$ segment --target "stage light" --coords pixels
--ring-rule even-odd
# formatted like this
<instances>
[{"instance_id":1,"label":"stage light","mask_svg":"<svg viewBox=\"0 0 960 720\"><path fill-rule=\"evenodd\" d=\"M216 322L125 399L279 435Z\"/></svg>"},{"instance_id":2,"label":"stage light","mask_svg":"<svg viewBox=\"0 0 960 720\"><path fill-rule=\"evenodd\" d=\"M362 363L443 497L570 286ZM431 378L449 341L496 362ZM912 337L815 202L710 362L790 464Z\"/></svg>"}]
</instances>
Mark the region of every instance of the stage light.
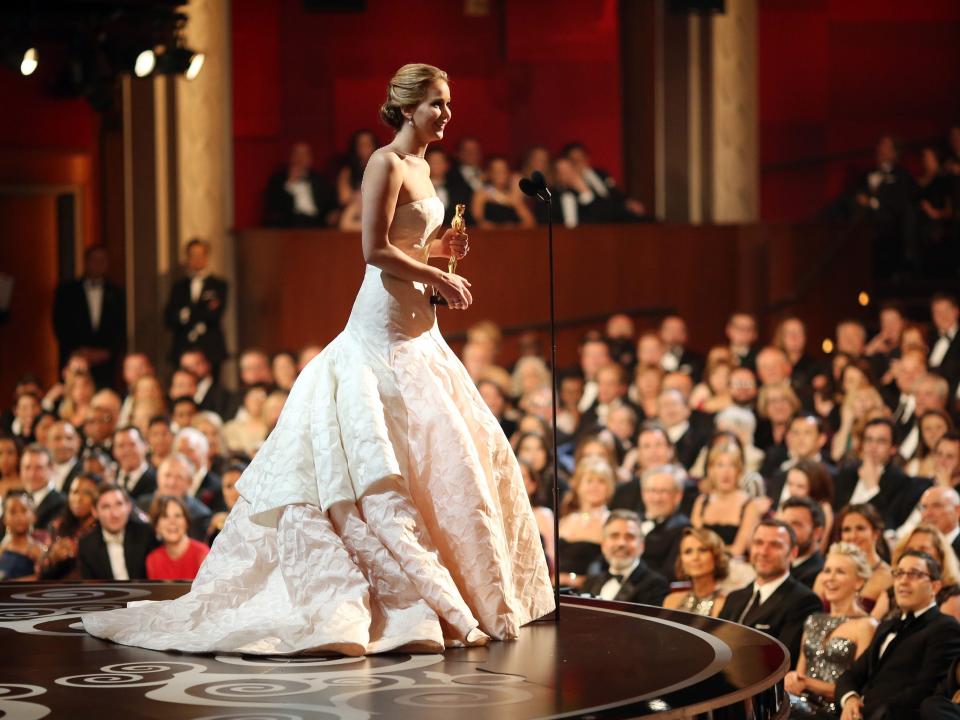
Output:
<instances>
[{"instance_id":1,"label":"stage light","mask_svg":"<svg viewBox=\"0 0 960 720\"><path fill-rule=\"evenodd\" d=\"M39 61L39 57L37 49L33 47L29 47L23 54L20 64L20 71L22 75L27 76L31 75L37 69Z\"/></svg>"},{"instance_id":2,"label":"stage light","mask_svg":"<svg viewBox=\"0 0 960 720\"><path fill-rule=\"evenodd\" d=\"M822 349L825 354L829 354L833 352L834 346L834 342L829 338L825 338L822 343Z\"/></svg>"},{"instance_id":3,"label":"stage light","mask_svg":"<svg viewBox=\"0 0 960 720\"><path fill-rule=\"evenodd\" d=\"M147 49L138 54L134 62L134 74L138 77L146 77L152 73L156 65L156 55L152 49Z\"/></svg>"},{"instance_id":4,"label":"stage light","mask_svg":"<svg viewBox=\"0 0 960 720\"><path fill-rule=\"evenodd\" d=\"M185 73L186 80L192 80L196 78L200 72L205 61L205 53L194 53L191 58L186 72Z\"/></svg>"},{"instance_id":5,"label":"stage light","mask_svg":"<svg viewBox=\"0 0 960 720\"><path fill-rule=\"evenodd\" d=\"M158 71L165 74L183 74L188 81L196 78L200 72L205 61L205 53L196 52L182 45L179 38L175 45L168 47L158 60Z\"/></svg>"},{"instance_id":6,"label":"stage light","mask_svg":"<svg viewBox=\"0 0 960 720\"><path fill-rule=\"evenodd\" d=\"M870 301L870 295L865 291L861 291L858 296L858 301L861 306L865 307L869 305Z\"/></svg>"}]
</instances>

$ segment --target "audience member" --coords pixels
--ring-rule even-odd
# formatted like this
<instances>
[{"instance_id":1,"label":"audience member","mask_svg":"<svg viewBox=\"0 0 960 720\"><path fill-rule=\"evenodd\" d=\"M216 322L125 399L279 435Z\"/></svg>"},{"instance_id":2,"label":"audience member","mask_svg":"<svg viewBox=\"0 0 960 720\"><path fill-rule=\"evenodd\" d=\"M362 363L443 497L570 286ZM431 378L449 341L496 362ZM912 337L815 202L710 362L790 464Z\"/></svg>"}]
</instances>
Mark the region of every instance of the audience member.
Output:
<instances>
[{"instance_id":1,"label":"audience member","mask_svg":"<svg viewBox=\"0 0 960 720\"><path fill-rule=\"evenodd\" d=\"M626 510L616 510L611 512L604 523L601 549L609 570L604 573L590 573L581 588L584 592L606 600L640 603L657 606L661 605L669 590L667 580L643 561L644 536L640 528L639 517L633 512Z\"/></svg>"},{"instance_id":2,"label":"audience member","mask_svg":"<svg viewBox=\"0 0 960 720\"><path fill-rule=\"evenodd\" d=\"M136 504L142 511L149 511L155 496L173 496L182 500L187 509L190 522L189 533L190 537L199 540L205 539L212 512L210 508L190 493L194 479L195 469L190 460L182 454L174 454L164 460L157 469L157 491L153 494L141 497Z\"/></svg>"},{"instance_id":3,"label":"audience member","mask_svg":"<svg viewBox=\"0 0 960 720\"><path fill-rule=\"evenodd\" d=\"M93 530L79 541L77 557L81 575L85 579L125 581L147 579L145 559L157 543L153 530L149 525L140 521L129 496L123 488L114 484L105 483L100 487L95 509L99 530Z\"/></svg>"},{"instance_id":4,"label":"audience member","mask_svg":"<svg viewBox=\"0 0 960 720\"><path fill-rule=\"evenodd\" d=\"M684 469L679 465L664 464L647 468L641 476L643 511L640 526L644 536L643 558L655 571L669 579L673 579L679 547L679 539L684 529L690 526L690 521L680 508L688 478Z\"/></svg>"},{"instance_id":5,"label":"audience member","mask_svg":"<svg viewBox=\"0 0 960 720\"><path fill-rule=\"evenodd\" d=\"M824 553L829 548L834 526L833 495L833 481L832 477L824 464L808 459L803 459L787 472L786 484L787 488L787 499L794 498L809 498L820 508L824 517L823 530L821 538L820 548Z\"/></svg>"},{"instance_id":6,"label":"audience member","mask_svg":"<svg viewBox=\"0 0 960 720\"><path fill-rule=\"evenodd\" d=\"M161 462L172 454L173 448L174 435L170 418L161 414L150 419L147 432L147 440L150 452L150 463L153 468L157 468Z\"/></svg>"},{"instance_id":7,"label":"audience member","mask_svg":"<svg viewBox=\"0 0 960 720\"><path fill-rule=\"evenodd\" d=\"M722 609L726 598L719 585L727 576L729 568L729 562L723 541L717 534L708 529L687 527L682 531L679 543L679 553L675 561L674 573L677 580L688 580L691 584L690 589L674 591L665 598L663 605L668 609L676 609L700 615L717 617Z\"/></svg>"},{"instance_id":8,"label":"audience member","mask_svg":"<svg viewBox=\"0 0 960 720\"><path fill-rule=\"evenodd\" d=\"M647 421L640 427L636 449L627 454L624 464L632 469L631 478L625 482L618 484L611 505L612 509L628 509L644 516L645 511L640 478L649 469L670 464L674 459L674 448L663 426L654 421Z\"/></svg>"},{"instance_id":9,"label":"audience member","mask_svg":"<svg viewBox=\"0 0 960 720\"><path fill-rule=\"evenodd\" d=\"M660 337L665 347L665 351L660 364L667 373L677 371L686 373L696 382L700 380L703 368L703 360L701 356L687 348L688 338L688 332L686 323L683 318L678 315L667 315L661 322L659 330Z\"/></svg>"},{"instance_id":10,"label":"audience member","mask_svg":"<svg viewBox=\"0 0 960 720\"><path fill-rule=\"evenodd\" d=\"M195 497L209 507L220 487L220 477L210 469L209 443L204 433L193 427L185 427L178 431L174 441L174 451L188 459L194 468L188 494Z\"/></svg>"},{"instance_id":11,"label":"audience member","mask_svg":"<svg viewBox=\"0 0 960 720\"><path fill-rule=\"evenodd\" d=\"M198 345L187 349L180 356L180 367L192 374L196 382L196 386L192 396L200 410L211 411L216 413L222 418L232 417L237 408L237 402L234 394L215 379L212 366L205 352ZM171 396L176 397L187 393L181 392L175 393L171 391Z\"/></svg>"},{"instance_id":12,"label":"audience member","mask_svg":"<svg viewBox=\"0 0 960 720\"><path fill-rule=\"evenodd\" d=\"M20 447L14 438L7 436L0 436L0 500L10 492L17 490L23 490L23 483L20 477Z\"/></svg>"},{"instance_id":13,"label":"audience member","mask_svg":"<svg viewBox=\"0 0 960 720\"><path fill-rule=\"evenodd\" d=\"M765 465L767 485L767 493L774 505L778 506L788 497L787 472L801 460L806 459L823 463L832 474L834 469L825 462L822 452L827 440L826 429L822 418L815 414L800 411L790 419L785 437L785 446L786 452L782 455L771 452L767 454Z\"/></svg>"},{"instance_id":14,"label":"audience member","mask_svg":"<svg viewBox=\"0 0 960 720\"><path fill-rule=\"evenodd\" d=\"M954 431L954 424L952 419L946 411L938 409L933 409L925 412L919 416L917 425L919 438L916 451L912 459L908 461L904 467L905 473L912 477L918 477L933 478L935 470L934 457L934 449L941 438L949 432Z\"/></svg>"},{"instance_id":15,"label":"audience member","mask_svg":"<svg viewBox=\"0 0 960 720\"><path fill-rule=\"evenodd\" d=\"M118 420L120 426L131 424L135 399L137 383L144 377L155 376L156 371L149 357L144 352L128 352L123 359L122 370L123 386L126 392L123 398L121 409Z\"/></svg>"},{"instance_id":16,"label":"audience member","mask_svg":"<svg viewBox=\"0 0 960 720\"><path fill-rule=\"evenodd\" d=\"M784 521L764 519L755 527L750 544L750 562L757 576L752 584L729 594L719 616L760 630L780 640L787 648L792 659L791 667L798 658L804 623L807 617L821 609L821 601L811 590L790 576L790 564L797 554L796 540L792 528Z\"/></svg>"},{"instance_id":17,"label":"audience member","mask_svg":"<svg viewBox=\"0 0 960 720\"><path fill-rule=\"evenodd\" d=\"M610 512L608 505L613 494L615 480L613 468L610 463L600 458L588 457L578 462L570 481L570 488L560 508L558 562L561 583L579 589L599 558L605 522Z\"/></svg>"},{"instance_id":18,"label":"audience member","mask_svg":"<svg viewBox=\"0 0 960 720\"><path fill-rule=\"evenodd\" d=\"M243 394L241 406L235 418L226 423L223 430L227 443L227 447L233 452L243 452L252 456L263 442L267 435L268 428L264 418L264 404L267 398L269 387L262 384L248 385Z\"/></svg>"},{"instance_id":19,"label":"audience member","mask_svg":"<svg viewBox=\"0 0 960 720\"><path fill-rule=\"evenodd\" d=\"M44 551L44 546L33 537L35 521L34 504L30 494L22 491L11 491L2 500L4 535L0 545L0 580L32 580L37 578L37 568Z\"/></svg>"},{"instance_id":20,"label":"audience member","mask_svg":"<svg viewBox=\"0 0 960 720\"><path fill-rule=\"evenodd\" d=\"M292 146L287 165L277 170L270 178L265 193L264 225L268 227L296 227L334 225L337 219L337 203L332 186L325 178L313 169L312 150L307 142L297 142Z\"/></svg>"},{"instance_id":21,"label":"audience member","mask_svg":"<svg viewBox=\"0 0 960 720\"><path fill-rule=\"evenodd\" d=\"M725 330L731 352L736 363L755 372L757 368L755 364L757 351L755 344L758 337L756 321L754 317L748 313L736 312L729 317Z\"/></svg>"},{"instance_id":22,"label":"audience member","mask_svg":"<svg viewBox=\"0 0 960 720\"><path fill-rule=\"evenodd\" d=\"M876 629L876 623L858 603L858 595L871 573L865 557L857 547L847 543L837 543L831 546L823 571L825 596L830 608L828 613L817 612L806 618L801 644L802 652L797 659L796 670L788 673L784 680L784 687L790 695L791 717L806 719L835 718L837 714L836 680L867 650Z\"/></svg>"},{"instance_id":23,"label":"audience member","mask_svg":"<svg viewBox=\"0 0 960 720\"><path fill-rule=\"evenodd\" d=\"M707 443L708 437L701 428L695 427L690 422L691 412L682 393L676 390L663 390L658 398L658 410L657 417L664 427L668 436L673 444L677 461L689 470L702 449Z\"/></svg>"},{"instance_id":24,"label":"audience member","mask_svg":"<svg viewBox=\"0 0 960 720\"><path fill-rule=\"evenodd\" d=\"M70 487L67 502L60 515L50 523L50 544L40 564L39 575L40 579L78 579L80 575L77 559L80 540L95 528L97 523L95 508L101 482L101 478L97 475L89 473L82 473L77 475Z\"/></svg>"},{"instance_id":25,"label":"audience member","mask_svg":"<svg viewBox=\"0 0 960 720\"><path fill-rule=\"evenodd\" d=\"M103 246L94 246L87 249L84 255L84 273L82 277L61 283L56 290L53 308L53 324L59 347L60 367L65 366L72 354L78 353L87 361L89 370L99 387L113 387L117 379L118 364L125 350L126 340L126 303L124 290L107 279L109 267L109 255Z\"/></svg>"},{"instance_id":26,"label":"audience member","mask_svg":"<svg viewBox=\"0 0 960 720\"><path fill-rule=\"evenodd\" d=\"M134 501L143 496L151 494L156 491L156 472L147 461L148 446L138 429L132 426L127 426L115 432L113 443L113 455L118 464L117 484L124 488Z\"/></svg>"},{"instance_id":27,"label":"audience member","mask_svg":"<svg viewBox=\"0 0 960 720\"><path fill-rule=\"evenodd\" d=\"M511 182L512 177L509 165L504 157L496 156L488 160L486 175L487 182L473 193L471 212L479 228L489 229L497 227L533 227L536 222L517 184Z\"/></svg>"},{"instance_id":28,"label":"audience member","mask_svg":"<svg viewBox=\"0 0 960 720\"><path fill-rule=\"evenodd\" d=\"M934 449L934 473L933 478L935 486L954 487L960 486L960 435L955 430L945 434L937 443Z\"/></svg>"},{"instance_id":29,"label":"audience member","mask_svg":"<svg viewBox=\"0 0 960 720\"><path fill-rule=\"evenodd\" d=\"M904 553L896 567L894 582L896 599L901 612L899 617L881 623L869 647L837 681L836 689L843 720L858 718L894 718L917 717L922 701L933 694L937 684L943 680L951 661L960 656L960 626L953 618L943 615L936 606L935 597L941 586L941 569L935 559L923 552L910 550Z\"/></svg>"},{"instance_id":30,"label":"audience member","mask_svg":"<svg viewBox=\"0 0 960 720\"><path fill-rule=\"evenodd\" d=\"M211 246L208 241L197 238L188 241L185 248L186 261L185 265L186 275L174 283L164 310L165 325L172 332L171 359L175 366L179 365L182 354L189 349L198 347L209 361L214 380L219 376L220 364L228 357L222 322L228 298L228 284L226 280L213 274L209 269Z\"/></svg>"},{"instance_id":31,"label":"audience member","mask_svg":"<svg viewBox=\"0 0 960 720\"><path fill-rule=\"evenodd\" d=\"M26 491L31 495L36 526L40 529L46 529L47 525L58 515L66 503L66 499L55 487L51 454L44 446L34 443L24 449L20 462L20 478Z\"/></svg>"},{"instance_id":32,"label":"audience member","mask_svg":"<svg viewBox=\"0 0 960 720\"><path fill-rule=\"evenodd\" d=\"M158 496L153 499L150 511L151 524L162 544L149 553L146 558L146 566L147 578L153 580L193 580L210 549L207 545L188 536L188 511L183 501L176 496Z\"/></svg>"},{"instance_id":33,"label":"audience member","mask_svg":"<svg viewBox=\"0 0 960 720\"><path fill-rule=\"evenodd\" d=\"M860 602L867 611L872 611L877 604L878 600L893 584L890 567L881 555L881 551L889 558L888 549L883 537L883 521L871 504L847 505L839 512L837 520L838 538L841 542L852 544L859 548L866 558L872 573L860 593ZM824 597L823 578L818 576L813 589L819 597Z\"/></svg>"},{"instance_id":34,"label":"audience member","mask_svg":"<svg viewBox=\"0 0 960 720\"><path fill-rule=\"evenodd\" d=\"M273 354L271 358L271 373L274 379L274 383L277 388L286 392L290 391L298 375L297 360L296 356L290 350L283 350ZM223 418L232 417L235 411L235 407L224 412L218 412L215 407L205 408L216 411Z\"/></svg>"},{"instance_id":35,"label":"audience member","mask_svg":"<svg viewBox=\"0 0 960 720\"><path fill-rule=\"evenodd\" d=\"M235 462L226 468L222 476L219 501L216 505L207 530L207 543L212 546L217 536L223 529L226 521L230 513L240 496L236 485L248 464L241 462Z\"/></svg>"},{"instance_id":36,"label":"audience member","mask_svg":"<svg viewBox=\"0 0 960 720\"><path fill-rule=\"evenodd\" d=\"M958 383L960 383L960 325L960 307L955 296L942 293L933 295L930 303L931 317L933 325L928 362L929 368L937 372L948 380L951 398L958 398Z\"/></svg>"},{"instance_id":37,"label":"audience member","mask_svg":"<svg viewBox=\"0 0 960 720\"><path fill-rule=\"evenodd\" d=\"M82 440L75 427L65 420L59 420L54 423L48 435L47 447L51 454L53 465L54 488L64 494L68 493L72 479L80 472L80 452Z\"/></svg>"},{"instance_id":38,"label":"audience member","mask_svg":"<svg viewBox=\"0 0 960 720\"><path fill-rule=\"evenodd\" d=\"M812 589L816 579L824 567L824 558L820 550L825 529L825 520L822 509L811 497L789 497L781 506L778 517L791 526L796 537L797 547L797 557L791 561L791 575L798 581Z\"/></svg>"}]
</instances>

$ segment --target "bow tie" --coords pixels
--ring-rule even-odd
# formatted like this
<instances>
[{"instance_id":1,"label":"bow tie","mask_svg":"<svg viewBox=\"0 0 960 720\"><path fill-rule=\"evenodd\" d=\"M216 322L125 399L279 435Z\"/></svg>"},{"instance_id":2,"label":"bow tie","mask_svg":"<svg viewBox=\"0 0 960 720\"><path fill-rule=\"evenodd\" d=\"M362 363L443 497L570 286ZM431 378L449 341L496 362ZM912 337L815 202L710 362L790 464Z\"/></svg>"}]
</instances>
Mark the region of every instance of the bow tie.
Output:
<instances>
[{"instance_id":1,"label":"bow tie","mask_svg":"<svg viewBox=\"0 0 960 720\"><path fill-rule=\"evenodd\" d=\"M608 571L608 579L616 579L622 585L625 580L626 576L622 574L616 574Z\"/></svg>"},{"instance_id":2,"label":"bow tie","mask_svg":"<svg viewBox=\"0 0 960 720\"><path fill-rule=\"evenodd\" d=\"M905 613L907 614L897 619L894 623L890 631L898 634L902 632L912 623L915 618L913 611Z\"/></svg>"}]
</instances>

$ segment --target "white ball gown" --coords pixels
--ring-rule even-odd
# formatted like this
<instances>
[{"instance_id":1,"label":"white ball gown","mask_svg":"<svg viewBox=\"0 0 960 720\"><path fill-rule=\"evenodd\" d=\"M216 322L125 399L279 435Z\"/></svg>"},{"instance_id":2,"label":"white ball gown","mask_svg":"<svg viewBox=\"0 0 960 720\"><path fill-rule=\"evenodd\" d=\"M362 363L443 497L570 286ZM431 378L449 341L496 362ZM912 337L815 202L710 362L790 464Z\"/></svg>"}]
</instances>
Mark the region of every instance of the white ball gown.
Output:
<instances>
[{"instance_id":1,"label":"white ball gown","mask_svg":"<svg viewBox=\"0 0 960 720\"><path fill-rule=\"evenodd\" d=\"M90 634L124 644L159 650L277 654L320 651L357 655L401 649L436 653L446 646L516 638L521 626L554 610L554 597L537 528L513 451L461 363L443 340L424 284L397 279L369 265L344 332L305 367L291 391L279 422L237 485L241 495L188 593L180 598L84 615L83 625ZM413 258L425 259L431 237L442 222L443 204L434 196L398 206L389 233L391 243Z\"/></svg>"}]
</instances>

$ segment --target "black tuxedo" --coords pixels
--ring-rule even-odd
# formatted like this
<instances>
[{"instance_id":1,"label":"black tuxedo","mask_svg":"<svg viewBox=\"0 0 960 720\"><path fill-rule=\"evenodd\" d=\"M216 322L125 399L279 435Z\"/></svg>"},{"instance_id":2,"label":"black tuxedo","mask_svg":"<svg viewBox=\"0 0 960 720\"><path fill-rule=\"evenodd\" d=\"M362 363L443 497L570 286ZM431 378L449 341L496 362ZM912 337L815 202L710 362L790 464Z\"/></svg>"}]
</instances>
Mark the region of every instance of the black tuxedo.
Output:
<instances>
[{"instance_id":1,"label":"black tuxedo","mask_svg":"<svg viewBox=\"0 0 960 720\"><path fill-rule=\"evenodd\" d=\"M199 403L199 410L212 411L218 415L226 422L234 418L239 407L239 403L235 394L214 380Z\"/></svg>"},{"instance_id":2,"label":"black tuxedo","mask_svg":"<svg viewBox=\"0 0 960 720\"><path fill-rule=\"evenodd\" d=\"M148 554L159 544L154 531L150 525L134 520L129 520L124 531L124 555L128 575L131 580L147 579L145 560ZM106 545L101 529L98 525L94 530L83 537L79 542L78 559L81 575L85 579L114 580L113 574Z\"/></svg>"},{"instance_id":3,"label":"black tuxedo","mask_svg":"<svg viewBox=\"0 0 960 720\"><path fill-rule=\"evenodd\" d=\"M791 654L791 666L795 666L799 654L804 622L810 614L822 611L823 607L820 599L807 587L792 577L788 577L761 606L752 608L743 619L742 624L762 631L778 639L787 647ZM738 622L742 613L752 601L755 590L753 584L729 594L719 616L722 619Z\"/></svg>"},{"instance_id":4,"label":"black tuxedo","mask_svg":"<svg viewBox=\"0 0 960 720\"><path fill-rule=\"evenodd\" d=\"M133 486L127 488L129 494L135 500L144 496L153 494L157 488L157 471L148 462L146 471L141 475ZM118 471L118 483L124 484L122 480L122 471Z\"/></svg>"},{"instance_id":5,"label":"black tuxedo","mask_svg":"<svg viewBox=\"0 0 960 720\"><path fill-rule=\"evenodd\" d=\"M588 434L595 434L601 430L606 426L600 423L598 410L599 406L599 400L595 400L594 402L581 416L575 431L575 437L580 438ZM630 408L635 412L638 419L643 417L643 410L624 397L620 397L609 404L611 410L616 407L625 406Z\"/></svg>"},{"instance_id":6,"label":"black tuxedo","mask_svg":"<svg viewBox=\"0 0 960 720\"><path fill-rule=\"evenodd\" d=\"M960 535L959 533L952 543L952 547L955 553L960 558Z\"/></svg>"},{"instance_id":7,"label":"black tuxedo","mask_svg":"<svg viewBox=\"0 0 960 720\"><path fill-rule=\"evenodd\" d=\"M921 705L921 720L960 720L960 705L953 703L952 698L960 688L957 677L959 660L955 660L950 666L944 678L938 685L934 696L925 699Z\"/></svg>"},{"instance_id":8,"label":"black tuxedo","mask_svg":"<svg viewBox=\"0 0 960 720\"><path fill-rule=\"evenodd\" d=\"M216 495L220 492L222 482L220 476L211 469L205 475L201 483L196 492L195 497L208 507L212 505L215 500Z\"/></svg>"},{"instance_id":9,"label":"black tuxedo","mask_svg":"<svg viewBox=\"0 0 960 720\"><path fill-rule=\"evenodd\" d=\"M800 564L796 565L791 568L791 576L799 582L812 589L814 583L817 576L823 569L825 560L822 554L818 551L816 551Z\"/></svg>"},{"instance_id":10,"label":"black tuxedo","mask_svg":"<svg viewBox=\"0 0 960 720\"><path fill-rule=\"evenodd\" d=\"M769 476L764 476L767 496L773 501L774 510L778 508L781 494L786 483L786 478L789 470L784 470L778 466ZM827 471L832 478L836 478L838 470L832 464L821 459L819 462ZM789 455L786 455L780 463L780 465L788 459Z\"/></svg>"},{"instance_id":11,"label":"black tuxedo","mask_svg":"<svg viewBox=\"0 0 960 720\"><path fill-rule=\"evenodd\" d=\"M879 480L879 492L870 500L870 504L879 512L887 528L899 528L913 510L923 492L932 484L930 480L923 478L911 478L891 462L885 468ZM834 478L834 510L838 511L848 503L858 481L858 471L862 464L860 460L841 469Z\"/></svg>"},{"instance_id":12,"label":"black tuxedo","mask_svg":"<svg viewBox=\"0 0 960 720\"><path fill-rule=\"evenodd\" d=\"M947 379L949 384L949 398L952 399L956 397L958 382L960 382L960 331L958 331L950 343L949 348L938 366L929 368L931 371L940 375ZM931 353L939 337L935 334L930 340Z\"/></svg>"},{"instance_id":13,"label":"black tuxedo","mask_svg":"<svg viewBox=\"0 0 960 720\"><path fill-rule=\"evenodd\" d=\"M917 717L921 702L933 693L939 682L943 680L951 661L960 656L960 626L954 618L943 614L936 607L932 607L914 620L897 634L881 657L880 650L885 640L894 628L896 620L889 620L880 624L869 647L837 681L836 696L838 703L848 692L856 692L862 696L865 704L863 717L867 719Z\"/></svg>"},{"instance_id":14,"label":"black tuxedo","mask_svg":"<svg viewBox=\"0 0 960 720\"><path fill-rule=\"evenodd\" d=\"M164 313L166 327L173 332L171 355L174 363L179 364L180 355L188 349L195 347L203 351L213 368L217 369L227 356L226 343L221 324L228 297L228 283L221 278L208 274L204 279L199 299L195 304L191 298L191 278L183 277L173 285Z\"/></svg>"},{"instance_id":15,"label":"black tuxedo","mask_svg":"<svg viewBox=\"0 0 960 720\"><path fill-rule=\"evenodd\" d=\"M690 521L688 516L678 511L663 521L656 524L645 536L642 558L653 570L659 573L669 580L675 579L675 565L679 548L681 536L685 528L690 526Z\"/></svg>"},{"instance_id":16,"label":"black tuxedo","mask_svg":"<svg viewBox=\"0 0 960 720\"><path fill-rule=\"evenodd\" d=\"M678 359L678 364L677 371L690 375L695 383L700 382L704 368L704 360L702 356L686 348L682 348L682 353Z\"/></svg>"},{"instance_id":17,"label":"black tuxedo","mask_svg":"<svg viewBox=\"0 0 960 720\"><path fill-rule=\"evenodd\" d=\"M695 425L691 417L690 426L684 434L674 443L676 459L688 472L703 448L709 440L709 435Z\"/></svg>"},{"instance_id":18,"label":"black tuxedo","mask_svg":"<svg viewBox=\"0 0 960 720\"><path fill-rule=\"evenodd\" d=\"M613 600L620 601L660 606L670 590L666 578L648 567L641 558L638 565L628 578L624 581ZM609 573L597 573L588 575L581 590L585 593L598 596L604 585L611 577Z\"/></svg>"},{"instance_id":19,"label":"black tuxedo","mask_svg":"<svg viewBox=\"0 0 960 720\"><path fill-rule=\"evenodd\" d=\"M459 164L455 164L447 173L445 181L448 197L447 209L452 218L452 209L458 204L466 205L465 219L469 228L475 224L471 209L473 196L475 191L474 187L470 184L462 172Z\"/></svg>"},{"instance_id":20,"label":"black tuxedo","mask_svg":"<svg viewBox=\"0 0 960 720\"><path fill-rule=\"evenodd\" d=\"M66 504L66 496L52 488L47 494L42 501L35 509L35 527L39 529L45 529L62 511Z\"/></svg>"},{"instance_id":21,"label":"black tuxedo","mask_svg":"<svg viewBox=\"0 0 960 720\"><path fill-rule=\"evenodd\" d=\"M306 179L310 187L312 197L318 213L314 216L297 213L295 209L294 196L285 188L289 175L289 168L283 167L271 176L265 194L265 202L264 225L268 227L306 227L327 225L327 215L338 206L334 188L324 177L312 170L308 171Z\"/></svg>"},{"instance_id":22,"label":"black tuxedo","mask_svg":"<svg viewBox=\"0 0 960 720\"><path fill-rule=\"evenodd\" d=\"M53 323L59 346L59 357L60 367L64 367L69 356L75 350L85 347L108 350L109 358L104 362L91 366L91 372L98 387L114 387L118 362L126 350L126 311L124 290L109 282L103 280L102 303L99 327L94 331L84 284L84 278L63 282L56 289L53 312Z\"/></svg>"}]
</instances>

